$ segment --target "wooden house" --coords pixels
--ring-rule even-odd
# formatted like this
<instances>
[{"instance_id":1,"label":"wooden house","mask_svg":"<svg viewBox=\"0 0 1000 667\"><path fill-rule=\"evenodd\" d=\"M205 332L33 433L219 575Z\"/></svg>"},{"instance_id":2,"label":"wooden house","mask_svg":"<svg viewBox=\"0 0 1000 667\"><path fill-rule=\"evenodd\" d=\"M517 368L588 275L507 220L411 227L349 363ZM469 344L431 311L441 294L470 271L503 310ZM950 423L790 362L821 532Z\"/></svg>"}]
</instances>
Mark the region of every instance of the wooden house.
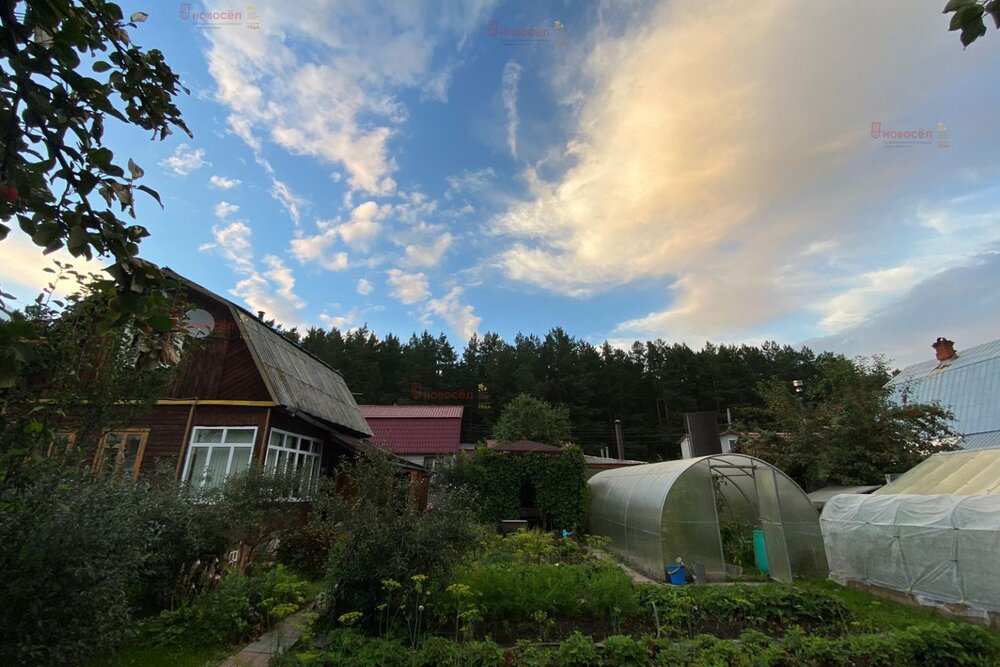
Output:
<instances>
[{"instance_id":1,"label":"wooden house","mask_svg":"<svg viewBox=\"0 0 1000 667\"><path fill-rule=\"evenodd\" d=\"M227 475L243 471L256 461L270 470L293 470L303 473L306 482L323 473L329 474L342 458L367 447L363 440L372 434L341 373L278 333L249 311L166 268L163 272L183 285L192 308L186 313L196 349L185 358L174 381L152 411L132 426L103 436L93 464L132 478L162 465L172 466L179 479L197 486L220 485Z\"/></svg>"}]
</instances>

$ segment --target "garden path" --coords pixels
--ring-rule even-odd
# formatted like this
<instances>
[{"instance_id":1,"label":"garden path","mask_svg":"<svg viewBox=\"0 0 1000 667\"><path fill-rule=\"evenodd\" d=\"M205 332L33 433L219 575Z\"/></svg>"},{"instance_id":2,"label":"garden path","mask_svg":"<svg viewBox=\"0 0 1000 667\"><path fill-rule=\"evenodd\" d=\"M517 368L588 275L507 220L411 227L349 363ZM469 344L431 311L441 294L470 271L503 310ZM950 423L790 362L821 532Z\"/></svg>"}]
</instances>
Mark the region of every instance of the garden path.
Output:
<instances>
[{"instance_id":1,"label":"garden path","mask_svg":"<svg viewBox=\"0 0 1000 667\"><path fill-rule=\"evenodd\" d=\"M218 667L267 667L273 655L291 648L299 639L310 623L308 613L300 612L287 618L274 629L259 638L222 662Z\"/></svg>"}]
</instances>

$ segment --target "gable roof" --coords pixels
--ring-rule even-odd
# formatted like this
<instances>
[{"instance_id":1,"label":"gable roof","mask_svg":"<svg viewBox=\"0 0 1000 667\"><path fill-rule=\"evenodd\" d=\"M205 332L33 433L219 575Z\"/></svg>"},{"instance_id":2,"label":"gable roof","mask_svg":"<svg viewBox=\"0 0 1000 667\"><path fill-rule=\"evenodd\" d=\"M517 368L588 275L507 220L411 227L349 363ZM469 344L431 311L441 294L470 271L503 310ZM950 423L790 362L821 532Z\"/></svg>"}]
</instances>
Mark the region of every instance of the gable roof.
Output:
<instances>
[{"instance_id":1,"label":"gable roof","mask_svg":"<svg viewBox=\"0 0 1000 667\"><path fill-rule=\"evenodd\" d=\"M959 351L955 358L944 361L933 359L906 367L887 383L897 403L938 403L952 411L955 417L955 430L963 435L970 436L962 446L966 448L978 448L996 446L1000 441L995 433L989 436L975 436L1000 430L1000 340L996 340Z\"/></svg>"},{"instance_id":2,"label":"gable roof","mask_svg":"<svg viewBox=\"0 0 1000 667\"><path fill-rule=\"evenodd\" d=\"M462 419L464 412L464 406L460 405L365 405L358 405L365 419Z\"/></svg>"},{"instance_id":3,"label":"gable roof","mask_svg":"<svg viewBox=\"0 0 1000 667\"><path fill-rule=\"evenodd\" d=\"M263 323L245 309L164 266L164 274L186 286L228 307L251 354L274 403L294 414L300 412L322 421L334 427L362 437L371 436L371 431L356 403L341 373Z\"/></svg>"}]
</instances>

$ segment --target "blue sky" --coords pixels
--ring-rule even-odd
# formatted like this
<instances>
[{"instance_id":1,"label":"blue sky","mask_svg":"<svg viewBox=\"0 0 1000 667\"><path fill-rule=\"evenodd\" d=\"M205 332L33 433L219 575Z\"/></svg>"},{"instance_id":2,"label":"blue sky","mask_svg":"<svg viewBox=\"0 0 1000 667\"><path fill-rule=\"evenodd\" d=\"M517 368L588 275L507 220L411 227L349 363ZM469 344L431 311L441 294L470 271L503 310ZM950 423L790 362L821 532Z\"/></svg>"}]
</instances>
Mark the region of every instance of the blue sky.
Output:
<instances>
[{"instance_id":1,"label":"blue sky","mask_svg":"<svg viewBox=\"0 0 1000 667\"><path fill-rule=\"evenodd\" d=\"M153 235L142 244L144 255L289 326L369 326L378 333L443 332L461 346L472 332L543 333L556 325L593 342L657 338L688 343L781 341L856 354L886 354L903 364L923 359L939 334L956 339L959 349L1000 336L1000 213L1000 136L994 119L1000 96L994 81L1000 36L992 31L964 52L936 3L839 1L558 3L308 1L288 3L123 3L150 16L132 35L144 48L159 48L193 94L178 101L195 139L175 135L160 143L124 127L109 130L106 139L122 161L132 156L165 203L140 202L139 217ZM28 295L41 284L43 262L23 238L0 244L0 276L7 291Z\"/></svg>"}]
</instances>

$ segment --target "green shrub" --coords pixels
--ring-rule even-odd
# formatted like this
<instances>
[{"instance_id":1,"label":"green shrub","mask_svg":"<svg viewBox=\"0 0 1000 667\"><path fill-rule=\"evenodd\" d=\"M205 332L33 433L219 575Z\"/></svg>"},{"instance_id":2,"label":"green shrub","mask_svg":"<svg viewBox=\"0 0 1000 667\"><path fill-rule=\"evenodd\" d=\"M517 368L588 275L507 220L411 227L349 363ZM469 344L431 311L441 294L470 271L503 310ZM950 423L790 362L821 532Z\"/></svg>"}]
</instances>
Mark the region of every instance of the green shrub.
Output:
<instances>
[{"instance_id":1,"label":"green shrub","mask_svg":"<svg viewBox=\"0 0 1000 667\"><path fill-rule=\"evenodd\" d=\"M145 632L154 642L165 645L229 645L250 639L297 610L307 599L309 588L307 583L278 565L273 569L257 574L231 574L222 578L215 588L198 596L174 610L165 611L146 624Z\"/></svg>"},{"instance_id":2,"label":"green shrub","mask_svg":"<svg viewBox=\"0 0 1000 667\"><path fill-rule=\"evenodd\" d=\"M511 664L517 667L545 667L555 664L556 651L551 649L538 646L530 641L521 639L517 641L514 646L508 652Z\"/></svg>"},{"instance_id":3,"label":"green shrub","mask_svg":"<svg viewBox=\"0 0 1000 667\"><path fill-rule=\"evenodd\" d=\"M622 635L608 636L604 641L603 655L605 664L621 667L643 667L649 663L649 657L645 647L631 637Z\"/></svg>"},{"instance_id":4,"label":"green shrub","mask_svg":"<svg viewBox=\"0 0 1000 667\"><path fill-rule=\"evenodd\" d=\"M599 657L597 649L591 637L582 635L579 631L574 631L560 646L558 652L559 664L568 667L578 666L583 667L589 667L599 664Z\"/></svg>"},{"instance_id":5,"label":"green shrub","mask_svg":"<svg viewBox=\"0 0 1000 667\"><path fill-rule=\"evenodd\" d=\"M368 624L379 618L378 606L387 602L383 581L410 582L415 575L427 575L430 579L428 586L442 587L454 565L482 538L483 531L467 511L468 498L458 493L443 493L432 510L421 513L416 506L408 476L401 475L388 456L376 452L360 458L343 471L354 494L331 518L342 536L332 551L327 576L329 595L332 602L327 620L329 626L343 612L362 611Z\"/></svg>"},{"instance_id":6,"label":"green shrub","mask_svg":"<svg viewBox=\"0 0 1000 667\"><path fill-rule=\"evenodd\" d=\"M525 623L535 620L536 613L541 612L551 619L567 619L582 615L614 621L635 615L639 609L638 597L630 578L614 564L598 561L574 565L551 564L529 565L517 563L487 565L476 563L461 567L456 573L455 580L478 592L484 620L487 624L502 621Z\"/></svg>"},{"instance_id":7,"label":"green shrub","mask_svg":"<svg viewBox=\"0 0 1000 667\"><path fill-rule=\"evenodd\" d=\"M416 667L436 667L440 665L454 665L458 660L460 653L458 645L453 641L439 637L428 637L424 641L415 659Z\"/></svg>"},{"instance_id":8,"label":"green shrub","mask_svg":"<svg viewBox=\"0 0 1000 667\"><path fill-rule=\"evenodd\" d=\"M286 530L281 534L276 556L278 561L288 566L304 576L314 580L321 579L325 575L331 552L337 540L337 532L332 523L311 519L300 528Z\"/></svg>"},{"instance_id":9,"label":"green shrub","mask_svg":"<svg viewBox=\"0 0 1000 667\"><path fill-rule=\"evenodd\" d=\"M467 667L495 667L501 665L504 659L504 653L501 647L490 638L488 637L481 641L471 641L461 646L461 664Z\"/></svg>"}]
</instances>

